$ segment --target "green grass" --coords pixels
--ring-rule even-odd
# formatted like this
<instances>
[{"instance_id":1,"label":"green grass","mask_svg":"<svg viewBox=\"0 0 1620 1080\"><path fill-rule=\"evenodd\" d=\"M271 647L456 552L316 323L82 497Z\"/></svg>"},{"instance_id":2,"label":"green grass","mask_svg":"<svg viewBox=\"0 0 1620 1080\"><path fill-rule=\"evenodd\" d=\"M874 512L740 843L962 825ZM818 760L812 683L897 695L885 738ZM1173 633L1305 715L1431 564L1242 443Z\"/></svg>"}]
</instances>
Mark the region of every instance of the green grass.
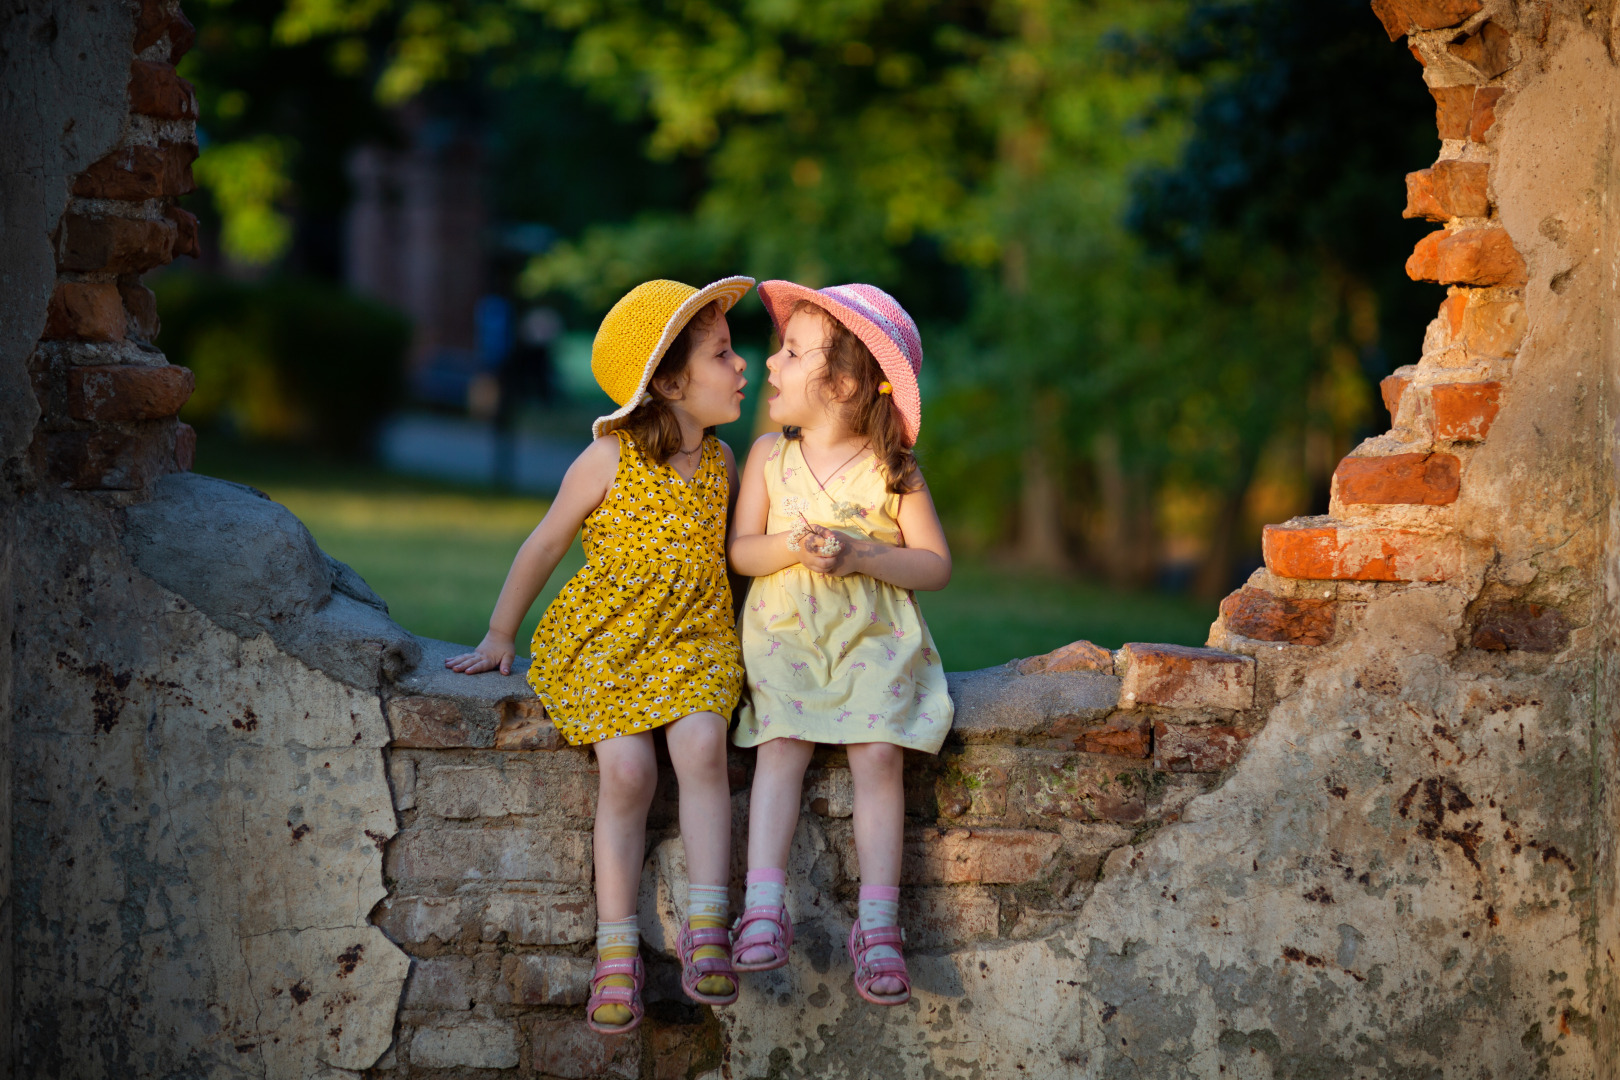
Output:
<instances>
[{"instance_id":1,"label":"green grass","mask_svg":"<svg viewBox=\"0 0 1620 1080\"><path fill-rule=\"evenodd\" d=\"M482 637L511 558L547 508L545 500L400 478L366 466L239 448L214 435L200 439L197 471L253 485L288 507L304 522L324 550L353 567L388 602L395 621L420 635L473 645ZM1079 580L1057 579L974 562L959 562L950 587L918 597L948 669L970 670L1040 653L1082 637L1110 647L1137 640L1202 645L1215 612L1214 604L1153 592L1126 592ZM524 622L518 646L523 651L544 608L584 560L577 540Z\"/></svg>"}]
</instances>

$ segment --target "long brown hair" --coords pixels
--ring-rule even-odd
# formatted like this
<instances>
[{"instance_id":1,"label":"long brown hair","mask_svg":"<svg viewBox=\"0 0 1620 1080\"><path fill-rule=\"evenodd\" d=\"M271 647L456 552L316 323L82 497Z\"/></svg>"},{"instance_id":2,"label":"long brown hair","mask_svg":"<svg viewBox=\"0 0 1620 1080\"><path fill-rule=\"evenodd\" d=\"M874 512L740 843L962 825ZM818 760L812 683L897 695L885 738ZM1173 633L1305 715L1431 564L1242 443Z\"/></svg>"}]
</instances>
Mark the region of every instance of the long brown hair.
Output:
<instances>
[{"instance_id":1,"label":"long brown hair","mask_svg":"<svg viewBox=\"0 0 1620 1080\"><path fill-rule=\"evenodd\" d=\"M843 406L842 418L853 434L867 440L886 473L888 491L897 494L911 493L921 488L921 477L913 451L906 443L903 419L890 394L879 393L879 387L887 378L871 351L857 335L823 308L809 300L799 300L788 315L811 311L820 316L828 329L825 369L819 378L835 389L847 383L852 388L846 397L834 399ZM785 428L784 433L790 440L800 437L798 428Z\"/></svg>"},{"instance_id":2,"label":"long brown hair","mask_svg":"<svg viewBox=\"0 0 1620 1080\"><path fill-rule=\"evenodd\" d=\"M645 399L628 416L622 426L635 440L642 453L657 465L664 465L672 455L682 449L682 434L679 422L670 406L665 387L679 387L685 376L695 342L722 313L716 302L712 302L697 311L667 349L649 381ZM706 436L714 433L714 427L704 430Z\"/></svg>"}]
</instances>

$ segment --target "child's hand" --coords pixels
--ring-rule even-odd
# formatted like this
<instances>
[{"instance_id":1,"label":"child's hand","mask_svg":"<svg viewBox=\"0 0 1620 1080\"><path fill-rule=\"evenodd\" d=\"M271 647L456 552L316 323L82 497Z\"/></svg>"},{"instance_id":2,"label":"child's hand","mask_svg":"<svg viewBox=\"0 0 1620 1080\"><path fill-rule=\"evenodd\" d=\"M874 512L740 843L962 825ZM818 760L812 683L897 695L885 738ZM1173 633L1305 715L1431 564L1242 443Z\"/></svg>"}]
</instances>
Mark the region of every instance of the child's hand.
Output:
<instances>
[{"instance_id":1,"label":"child's hand","mask_svg":"<svg viewBox=\"0 0 1620 1080\"><path fill-rule=\"evenodd\" d=\"M498 668L503 675L509 675L515 655L515 641L491 631L484 638L474 651L449 658L444 662L447 668L465 674L477 674Z\"/></svg>"},{"instance_id":2,"label":"child's hand","mask_svg":"<svg viewBox=\"0 0 1620 1080\"><path fill-rule=\"evenodd\" d=\"M835 576L844 576L853 572L852 551L854 540L824 526L807 524L808 531L801 542L799 557L800 563L815 572Z\"/></svg>"}]
</instances>

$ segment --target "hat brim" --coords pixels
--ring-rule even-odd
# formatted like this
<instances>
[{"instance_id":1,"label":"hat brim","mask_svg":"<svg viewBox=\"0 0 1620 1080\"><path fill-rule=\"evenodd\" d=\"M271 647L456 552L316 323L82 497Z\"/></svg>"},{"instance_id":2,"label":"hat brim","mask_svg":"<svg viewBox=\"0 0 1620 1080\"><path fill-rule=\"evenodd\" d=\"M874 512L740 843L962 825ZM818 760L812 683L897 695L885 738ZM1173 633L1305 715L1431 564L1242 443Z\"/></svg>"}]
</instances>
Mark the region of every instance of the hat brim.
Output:
<instances>
[{"instance_id":1,"label":"hat brim","mask_svg":"<svg viewBox=\"0 0 1620 1080\"><path fill-rule=\"evenodd\" d=\"M920 390L916 374L904 354L887 333L863 313L820 291L786 280L769 280L759 284L758 291L780 337L794 305L800 300L805 300L828 312L858 337L872 353L891 385L893 395L900 411L907 444L915 445L920 431Z\"/></svg>"},{"instance_id":2,"label":"hat brim","mask_svg":"<svg viewBox=\"0 0 1620 1080\"><path fill-rule=\"evenodd\" d=\"M745 276L733 276L718 280L701 288L681 304L669 318L659 339L647 358L636 390L625 404L613 412L596 419L592 426L592 438L598 438L621 426L628 417L646 398L649 384L659 363L674 340L686 327L699 310L711 302L719 303L722 315L732 309L755 284L755 279Z\"/></svg>"}]
</instances>

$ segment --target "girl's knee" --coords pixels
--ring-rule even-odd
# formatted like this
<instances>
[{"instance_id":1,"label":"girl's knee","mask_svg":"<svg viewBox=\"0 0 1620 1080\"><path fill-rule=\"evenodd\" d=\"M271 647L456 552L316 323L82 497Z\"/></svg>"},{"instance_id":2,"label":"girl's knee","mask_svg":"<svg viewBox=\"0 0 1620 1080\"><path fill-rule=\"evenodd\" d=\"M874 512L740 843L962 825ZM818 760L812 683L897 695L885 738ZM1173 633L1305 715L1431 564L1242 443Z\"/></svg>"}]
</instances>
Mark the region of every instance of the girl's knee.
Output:
<instances>
[{"instance_id":1,"label":"girl's knee","mask_svg":"<svg viewBox=\"0 0 1620 1080\"><path fill-rule=\"evenodd\" d=\"M639 799L650 799L657 784L657 771L656 760L650 756L625 754L599 761L603 797L622 800Z\"/></svg>"},{"instance_id":2,"label":"girl's knee","mask_svg":"<svg viewBox=\"0 0 1620 1080\"><path fill-rule=\"evenodd\" d=\"M849 764L853 772L890 773L899 773L903 770L904 752L901 747L890 743L867 743L848 746Z\"/></svg>"}]
</instances>

